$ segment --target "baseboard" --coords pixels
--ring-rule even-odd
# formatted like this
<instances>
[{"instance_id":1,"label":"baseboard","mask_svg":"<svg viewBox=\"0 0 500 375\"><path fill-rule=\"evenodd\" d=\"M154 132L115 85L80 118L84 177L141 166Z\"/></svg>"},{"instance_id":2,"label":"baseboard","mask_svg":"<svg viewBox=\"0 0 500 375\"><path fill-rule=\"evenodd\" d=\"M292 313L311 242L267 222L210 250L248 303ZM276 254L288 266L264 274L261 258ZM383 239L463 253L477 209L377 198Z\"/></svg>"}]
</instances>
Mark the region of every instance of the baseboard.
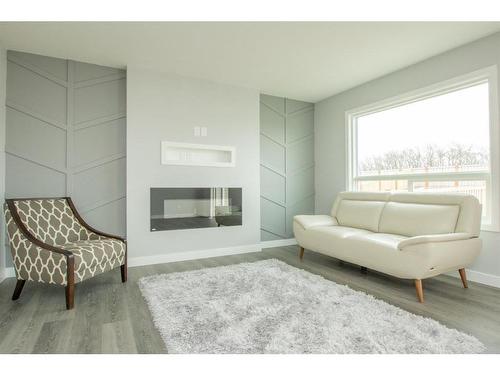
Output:
<instances>
[{"instance_id":1,"label":"baseboard","mask_svg":"<svg viewBox=\"0 0 500 375\"><path fill-rule=\"evenodd\" d=\"M132 267L173 262L187 260L201 259L206 258L254 252L259 252L263 248L270 248L274 247L296 245L297 241L293 238L287 239L268 241L264 241L259 244L236 247L232 247L175 253L155 256L139 257L128 258L128 266ZM500 288L500 276L485 273L468 269L467 272L467 277L469 281L498 288ZM15 271L13 267L7 267L0 275L0 282L10 277L15 277ZM458 271L453 273L448 273L448 275L457 278L459 277Z\"/></svg>"},{"instance_id":2,"label":"baseboard","mask_svg":"<svg viewBox=\"0 0 500 375\"><path fill-rule=\"evenodd\" d=\"M490 286L500 288L500 276L498 276L468 269L466 271L467 279L470 281ZM451 273L446 274L456 278L460 277L458 272Z\"/></svg>"},{"instance_id":3,"label":"baseboard","mask_svg":"<svg viewBox=\"0 0 500 375\"><path fill-rule=\"evenodd\" d=\"M14 267L6 267L3 274L3 280L0 276L0 282L6 279L6 278L15 277L15 272Z\"/></svg>"},{"instance_id":4,"label":"baseboard","mask_svg":"<svg viewBox=\"0 0 500 375\"><path fill-rule=\"evenodd\" d=\"M261 243L261 247L264 248L270 248L275 247L286 246L297 245L297 242L295 238L291 238L289 239L283 239L266 241L262 241Z\"/></svg>"},{"instance_id":5,"label":"baseboard","mask_svg":"<svg viewBox=\"0 0 500 375\"><path fill-rule=\"evenodd\" d=\"M156 264L175 262L189 260L208 258L254 252L260 252L262 248L260 244L252 244L254 245L249 245L234 247L221 248L172 253L160 255L140 257L132 257L128 259L128 266L133 267Z\"/></svg>"}]
</instances>

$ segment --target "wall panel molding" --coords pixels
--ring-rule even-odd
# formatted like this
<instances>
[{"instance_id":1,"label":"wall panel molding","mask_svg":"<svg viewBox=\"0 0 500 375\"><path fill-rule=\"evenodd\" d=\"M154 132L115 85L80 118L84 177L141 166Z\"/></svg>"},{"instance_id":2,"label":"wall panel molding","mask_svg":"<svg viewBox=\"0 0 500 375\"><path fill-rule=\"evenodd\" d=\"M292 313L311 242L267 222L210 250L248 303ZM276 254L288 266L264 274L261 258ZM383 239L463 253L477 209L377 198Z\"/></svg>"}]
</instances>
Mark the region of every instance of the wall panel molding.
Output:
<instances>
[{"instance_id":1,"label":"wall panel molding","mask_svg":"<svg viewBox=\"0 0 500 375\"><path fill-rule=\"evenodd\" d=\"M35 118L48 124L57 127L61 129L66 130L66 123L58 121L57 119L54 119L49 116L40 113L33 109L18 103L12 100L6 99L6 108L10 108L29 116Z\"/></svg>"},{"instance_id":2,"label":"wall panel molding","mask_svg":"<svg viewBox=\"0 0 500 375\"><path fill-rule=\"evenodd\" d=\"M75 87L77 88L81 88L89 86L93 86L99 84L127 78L125 72L119 72L121 73L112 74L107 76L76 82L75 83Z\"/></svg>"},{"instance_id":3,"label":"wall panel molding","mask_svg":"<svg viewBox=\"0 0 500 375\"><path fill-rule=\"evenodd\" d=\"M98 126L107 124L119 119L126 118L126 114L125 112L121 112L121 113L116 114L99 118L93 120L81 122L75 124L75 130L81 130L95 126Z\"/></svg>"},{"instance_id":4,"label":"wall panel molding","mask_svg":"<svg viewBox=\"0 0 500 375\"><path fill-rule=\"evenodd\" d=\"M73 197L76 205L86 219L94 226L121 235L125 235L125 219L110 224L110 219L125 216L125 159L125 110L125 84L110 90L104 84L119 80L126 80L126 71L68 60L58 59L13 51L8 51L8 60L12 65L7 70L8 81L6 107L13 111L7 122L6 152L8 156L6 166L7 197L30 196L34 197L66 194ZM54 97L56 104L51 103L50 90L55 84L65 89L64 107L60 105L61 96ZM78 185L82 178L86 181L94 176L105 176L106 183ZM34 107L45 110L41 105L41 100L49 104L52 116L40 113ZM76 92L83 87L87 94L76 101ZM75 113L89 120L75 123ZM32 130L38 139L26 138L31 135L22 133ZM119 130L108 131L112 125L120 126ZM84 133L93 126L92 134ZM36 183L30 173L36 173ZM106 100L96 102L95 98L102 98ZM119 125L112 122L119 120ZM107 172L103 175L102 168Z\"/></svg>"},{"instance_id":5,"label":"wall panel molding","mask_svg":"<svg viewBox=\"0 0 500 375\"><path fill-rule=\"evenodd\" d=\"M293 237L292 219L294 214L314 214L314 126L313 122L314 104L285 98L266 95L260 95L261 171L261 241L277 241Z\"/></svg>"},{"instance_id":6,"label":"wall panel molding","mask_svg":"<svg viewBox=\"0 0 500 375\"><path fill-rule=\"evenodd\" d=\"M9 54L8 61L9 61L15 64L41 76L63 87L67 87L68 82L59 78L44 70L30 63L24 61L18 57Z\"/></svg>"},{"instance_id":7,"label":"wall panel molding","mask_svg":"<svg viewBox=\"0 0 500 375\"><path fill-rule=\"evenodd\" d=\"M117 160L126 158L126 153L120 153L106 157L97 159L91 162L84 164L76 166L73 169L73 174L78 174L83 172L89 169L92 169Z\"/></svg>"},{"instance_id":8,"label":"wall panel molding","mask_svg":"<svg viewBox=\"0 0 500 375\"><path fill-rule=\"evenodd\" d=\"M73 132L74 114L74 75L75 63L72 61L67 61L67 100L66 115L67 121L66 125L67 129L66 136L66 167L68 170L66 181L66 192L68 196L71 196L73 191L73 178L72 163L74 148L73 150L74 136Z\"/></svg>"},{"instance_id":9,"label":"wall panel molding","mask_svg":"<svg viewBox=\"0 0 500 375\"><path fill-rule=\"evenodd\" d=\"M80 210L81 213L84 214L102 207L108 205L117 201L126 199L126 195L122 195L122 196L115 198L99 201L93 203L93 204L81 207Z\"/></svg>"},{"instance_id":10,"label":"wall panel molding","mask_svg":"<svg viewBox=\"0 0 500 375\"><path fill-rule=\"evenodd\" d=\"M29 162L45 168L50 169L57 172L62 173L67 175L68 173L68 169L66 168L59 168L55 166L52 166L22 155L18 152L12 150L10 145L6 145L6 154Z\"/></svg>"}]
</instances>

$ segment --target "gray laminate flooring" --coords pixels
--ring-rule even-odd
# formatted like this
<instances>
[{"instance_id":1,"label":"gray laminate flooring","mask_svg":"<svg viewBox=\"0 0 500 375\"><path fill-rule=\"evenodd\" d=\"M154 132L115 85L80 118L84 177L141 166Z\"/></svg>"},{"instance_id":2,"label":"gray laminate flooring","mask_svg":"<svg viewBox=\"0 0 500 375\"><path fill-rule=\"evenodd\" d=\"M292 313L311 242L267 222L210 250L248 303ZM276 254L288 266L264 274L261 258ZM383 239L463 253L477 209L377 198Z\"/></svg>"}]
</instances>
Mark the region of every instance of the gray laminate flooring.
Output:
<instances>
[{"instance_id":1,"label":"gray laminate flooring","mask_svg":"<svg viewBox=\"0 0 500 375\"><path fill-rule=\"evenodd\" d=\"M424 281L425 304L419 304L416 300L414 286L412 280L401 280L371 271L365 274L359 271L359 267L341 262L335 259L307 251L302 262L298 258L298 246L270 248L261 252L130 268L127 284L121 284L119 269L76 285L75 308L70 311L65 311L64 288L27 282L19 301L10 301L15 283L13 277L0 283L0 353L166 353L165 346L153 323L147 306L137 286L137 280L146 275L181 271L275 258L355 289L368 293L411 312L438 320L447 326L472 334L481 340L487 347L489 353L500 353L500 290L474 283L467 290L462 288L460 280L449 276L441 276Z\"/></svg>"}]
</instances>

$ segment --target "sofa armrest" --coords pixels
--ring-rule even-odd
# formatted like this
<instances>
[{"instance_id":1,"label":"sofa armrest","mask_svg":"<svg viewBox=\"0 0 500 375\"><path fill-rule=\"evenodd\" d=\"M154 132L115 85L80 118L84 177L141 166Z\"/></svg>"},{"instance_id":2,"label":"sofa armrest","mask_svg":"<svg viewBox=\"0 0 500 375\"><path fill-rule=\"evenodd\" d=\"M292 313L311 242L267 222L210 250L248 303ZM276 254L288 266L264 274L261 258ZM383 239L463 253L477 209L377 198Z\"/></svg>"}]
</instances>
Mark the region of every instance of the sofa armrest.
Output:
<instances>
[{"instance_id":1,"label":"sofa armrest","mask_svg":"<svg viewBox=\"0 0 500 375\"><path fill-rule=\"evenodd\" d=\"M320 226L327 226L338 225L336 219L328 215L294 215L294 221L298 224L305 230L313 227Z\"/></svg>"},{"instance_id":2,"label":"sofa armrest","mask_svg":"<svg viewBox=\"0 0 500 375\"><path fill-rule=\"evenodd\" d=\"M398 250L404 250L404 248L415 245L420 245L420 244L441 242L456 241L465 240L475 237L469 233L450 233L448 234L424 235L412 237L401 241L398 245Z\"/></svg>"}]
</instances>

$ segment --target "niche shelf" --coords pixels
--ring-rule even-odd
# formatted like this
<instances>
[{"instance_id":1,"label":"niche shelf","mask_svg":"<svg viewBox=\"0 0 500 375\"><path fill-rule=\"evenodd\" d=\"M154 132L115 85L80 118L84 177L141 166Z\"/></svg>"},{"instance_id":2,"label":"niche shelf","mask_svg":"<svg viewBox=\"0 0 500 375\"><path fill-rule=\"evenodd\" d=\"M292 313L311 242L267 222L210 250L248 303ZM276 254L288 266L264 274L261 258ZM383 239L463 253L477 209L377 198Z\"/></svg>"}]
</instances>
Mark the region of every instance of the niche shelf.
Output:
<instances>
[{"instance_id":1,"label":"niche shelf","mask_svg":"<svg viewBox=\"0 0 500 375\"><path fill-rule=\"evenodd\" d=\"M161 164L166 165L202 166L221 167L234 167L235 163L236 149L231 146L224 146L200 144L182 143L178 142L162 141L161 144Z\"/></svg>"}]
</instances>

